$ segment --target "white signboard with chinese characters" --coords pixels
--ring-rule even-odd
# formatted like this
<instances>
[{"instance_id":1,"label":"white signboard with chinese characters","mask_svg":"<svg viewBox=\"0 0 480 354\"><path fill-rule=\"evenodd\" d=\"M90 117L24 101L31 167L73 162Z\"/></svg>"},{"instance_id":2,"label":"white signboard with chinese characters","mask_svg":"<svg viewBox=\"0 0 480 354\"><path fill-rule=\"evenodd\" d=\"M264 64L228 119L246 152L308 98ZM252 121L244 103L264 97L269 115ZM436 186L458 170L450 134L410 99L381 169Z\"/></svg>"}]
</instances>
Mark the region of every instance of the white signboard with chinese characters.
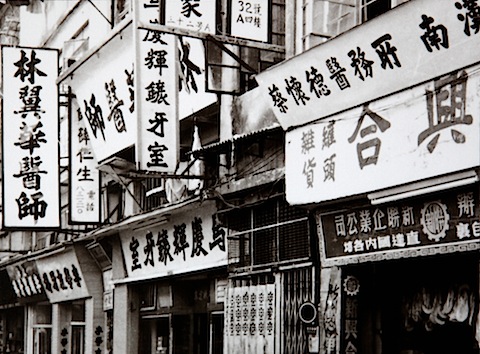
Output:
<instances>
[{"instance_id":1,"label":"white signboard with chinese characters","mask_svg":"<svg viewBox=\"0 0 480 354\"><path fill-rule=\"evenodd\" d=\"M211 202L204 202L191 211L172 216L170 220L153 227L135 230L130 230L120 233L123 252L129 279L134 280L138 278L159 277L167 275L178 274L227 265L227 248L226 231L219 225L215 215L215 205Z\"/></svg>"},{"instance_id":2,"label":"white signboard with chinese characters","mask_svg":"<svg viewBox=\"0 0 480 354\"><path fill-rule=\"evenodd\" d=\"M329 41L311 49L302 54L260 73L256 77L263 94L269 101L277 118L284 129L314 121L426 81L443 74L476 63L480 55L480 35L473 10L460 6L453 0L442 1L434 0L412 0Z\"/></svg>"},{"instance_id":3,"label":"white signboard with chinese characters","mask_svg":"<svg viewBox=\"0 0 480 354\"><path fill-rule=\"evenodd\" d=\"M69 206L70 210L69 215L71 223L88 223L92 224L100 222L101 209L100 174L97 168L97 162L93 150L89 135L85 125L85 121L75 98L70 101L72 105L70 121L70 163L70 182L69 187L70 199Z\"/></svg>"},{"instance_id":4,"label":"white signboard with chinese characters","mask_svg":"<svg viewBox=\"0 0 480 354\"><path fill-rule=\"evenodd\" d=\"M480 99L477 91L480 86L479 66L450 73L430 82L332 117L291 131L286 133L286 193L288 202L292 204L315 203L382 189L470 168L480 165Z\"/></svg>"},{"instance_id":5,"label":"white signboard with chinese characters","mask_svg":"<svg viewBox=\"0 0 480 354\"><path fill-rule=\"evenodd\" d=\"M135 48L136 52L135 69L135 97L138 120L138 133L136 145L137 163L139 169L159 172L174 173L176 168L179 152L178 113L178 99L177 62L178 54L175 36L145 29L137 28L138 21L148 15L140 3L136 3L135 14Z\"/></svg>"},{"instance_id":6,"label":"white signboard with chinese characters","mask_svg":"<svg viewBox=\"0 0 480 354\"><path fill-rule=\"evenodd\" d=\"M134 57L132 28L130 25L106 43L101 49L75 70L74 74L68 81L75 95L89 135L96 159L100 162L135 144L137 128L136 116L134 110L133 67L133 55Z\"/></svg>"},{"instance_id":7,"label":"white signboard with chinese characters","mask_svg":"<svg viewBox=\"0 0 480 354\"><path fill-rule=\"evenodd\" d=\"M271 11L270 4L270 0L255 0L251 1L233 0L231 3L231 35L237 37L267 42L269 41L269 18Z\"/></svg>"},{"instance_id":8,"label":"white signboard with chinese characters","mask_svg":"<svg viewBox=\"0 0 480 354\"><path fill-rule=\"evenodd\" d=\"M191 37L183 36L177 36L178 55L178 59L179 70L177 70L178 80L179 102L178 111L179 119L181 120L210 105L217 101L217 96L215 93L205 92L205 86L206 78L205 49L203 40ZM143 24L157 23L159 18L158 11L158 3L156 8L147 0L136 2L137 7L135 13L136 25L141 28ZM145 30L140 30L137 34L137 42L143 41L158 42L162 35L160 32L149 31Z\"/></svg>"},{"instance_id":9,"label":"white signboard with chinese characters","mask_svg":"<svg viewBox=\"0 0 480 354\"><path fill-rule=\"evenodd\" d=\"M177 40L180 70L178 73L179 81L178 87L179 91L179 118L181 120L210 105L217 101L217 94L205 91L205 74L206 76L205 50L203 41L200 39L178 36Z\"/></svg>"},{"instance_id":10,"label":"white signboard with chinese characters","mask_svg":"<svg viewBox=\"0 0 480 354\"><path fill-rule=\"evenodd\" d=\"M51 303L66 301L88 297L89 295L86 283L74 249L70 249L42 258L36 260L37 266L44 290Z\"/></svg>"},{"instance_id":11,"label":"white signboard with chinese characters","mask_svg":"<svg viewBox=\"0 0 480 354\"><path fill-rule=\"evenodd\" d=\"M194 32L199 32L215 34L216 28L216 19L217 13L216 0L197 0L193 1L175 0L164 1L164 24L168 26L184 29Z\"/></svg>"},{"instance_id":12,"label":"white signboard with chinese characters","mask_svg":"<svg viewBox=\"0 0 480 354\"><path fill-rule=\"evenodd\" d=\"M12 47L2 47L3 106L2 110L3 200L3 227L8 228L55 228L60 226L60 195L58 138L59 134L58 107L58 88L56 82L58 74L58 50Z\"/></svg>"}]
</instances>

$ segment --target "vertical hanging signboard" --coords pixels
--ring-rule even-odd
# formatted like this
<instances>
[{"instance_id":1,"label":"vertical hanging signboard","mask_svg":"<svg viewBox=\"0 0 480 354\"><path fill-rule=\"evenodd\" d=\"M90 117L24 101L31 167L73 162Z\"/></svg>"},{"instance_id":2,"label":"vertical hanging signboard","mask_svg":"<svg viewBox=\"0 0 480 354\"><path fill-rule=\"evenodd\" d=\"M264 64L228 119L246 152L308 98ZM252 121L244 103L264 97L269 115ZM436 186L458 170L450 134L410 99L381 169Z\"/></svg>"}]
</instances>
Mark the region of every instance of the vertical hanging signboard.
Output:
<instances>
[{"instance_id":1,"label":"vertical hanging signboard","mask_svg":"<svg viewBox=\"0 0 480 354\"><path fill-rule=\"evenodd\" d=\"M3 90L2 125L3 193L3 227L25 229L56 228L60 226L60 203L59 158L58 88L56 84L58 73L58 50L19 47L2 47L2 68Z\"/></svg>"},{"instance_id":2,"label":"vertical hanging signboard","mask_svg":"<svg viewBox=\"0 0 480 354\"><path fill-rule=\"evenodd\" d=\"M155 14L139 0L135 5L134 14L135 48L136 52L135 59L135 96L138 125L138 130L136 146L138 169L169 173L174 173L178 158L178 95L177 72L176 68L178 55L175 36L156 31L137 28L140 22L148 23L155 20Z\"/></svg>"},{"instance_id":3,"label":"vertical hanging signboard","mask_svg":"<svg viewBox=\"0 0 480 354\"><path fill-rule=\"evenodd\" d=\"M205 84L206 80L206 55L203 40L197 38L185 36L178 36L177 44L179 56L178 58L180 71L178 71L179 81L178 85L179 93L179 119L181 120L210 105L217 101L217 94L210 92L206 92ZM164 17L162 23L168 26L187 30L192 33L203 33L216 34L216 0L198 0L194 2L180 1L165 1L162 10ZM142 16L141 20L146 20Z\"/></svg>"},{"instance_id":4,"label":"vertical hanging signboard","mask_svg":"<svg viewBox=\"0 0 480 354\"><path fill-rule=\"evenodd\" d=\"M254 40L265 42L269 42L270 36L269 25L270 21L269 17L271 12L269 0L263 0L247 1L235 0L231 2L231 20L230 24L232 36Z\"/></svg>"},{"instance_id":5,"label":"vertical hanging signboard","mask_svg":"<svg viewBox=\"0 0 480 354\"><path fill-rule=\"evenodd\" d=\"M71 135L69 140L70 146L70 151L69 155L70 163L70 191L69 189L70 201L69 206L70 210L69 214L70 218L69 222L73 224L81 224L86 223L91 224L100 223L100 200L101 196L100 191L100 171L96 168L97 163L90 140L90 136L86 128L83 116L76 100L74 98L71 102L72 109L69 122Z\"/></svg>"}]
</instances>

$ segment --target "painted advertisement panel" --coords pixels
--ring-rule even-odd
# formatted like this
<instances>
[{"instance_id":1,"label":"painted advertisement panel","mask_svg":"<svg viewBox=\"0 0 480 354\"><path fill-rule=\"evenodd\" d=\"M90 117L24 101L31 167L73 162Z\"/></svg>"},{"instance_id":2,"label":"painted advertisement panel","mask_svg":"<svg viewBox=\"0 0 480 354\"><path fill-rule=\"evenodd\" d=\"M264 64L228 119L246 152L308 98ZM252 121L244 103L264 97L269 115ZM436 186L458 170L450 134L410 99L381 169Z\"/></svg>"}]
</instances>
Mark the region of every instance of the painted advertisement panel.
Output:
<instances>
[{"instance_id":1,"label":"painted advertisement panel","mask_svg":"<svg viewBox=\"0 0 480 354\"><path fill-rule=\"evenodd\" d=\"M276 293L275 284L265 284L263 285L257 285L234 287L227 288L228 294L225 312L225 344L227 353L238 354L247 352L252 354L269 353L275 353L276 323L278 318L276 308Z\"/></svg>"},{"instance_id":2,"label":"painted advertisement panel","mask_svg":"<svg viewBox=\"0 0 480 354\"><path fill-rule=\"evenodd\" d=\"M269 31L270 15L271 11L270 6L270 0L257 0L253 1L233 0L231 3L231 35L236 37L255 40L264 42L268 42L270 33Z\"/></svg>"},{"instance_id":3,"label":"painted advertisement panel","mask_svg":"<svg viewBox=\"0 0 480 354\"><path fill-rule=\"evenodd\" d=\"M176 36L146 29L137 28L138 22L142 19L150 18L154 15L138 2L135 6L135 19L134 23L135 33L135 97L138 120L138 134L136 144L137 164L139 169L171 173L175 172L179 151L178 115L177 62L178 55L176 44Z\"/></svg>"},{"instance_id":4,"label":"painted advertisement panel","mask_svg":"<svg viewBox=\"0 0 480 354\"><path fill-rule=\"evenodd\" d=\"M198 32L214 34L216 30L217 0L174 1L164 1L164 9L165 19L164 24L168 26L184 29L194 32Z\"/></svg>"},{"instance_id":5,"label":"painted advertisement panel","mask_svg":"<svg viewBox=\"0 0 480 354\"><path fill-rule=\"evenodd\" d=\"M24 261L6 267L14 291L19 301L23 303L32 302L37 302L47 300L41 277L39 273L35 261Z\"/></svg>"}]
</instances>

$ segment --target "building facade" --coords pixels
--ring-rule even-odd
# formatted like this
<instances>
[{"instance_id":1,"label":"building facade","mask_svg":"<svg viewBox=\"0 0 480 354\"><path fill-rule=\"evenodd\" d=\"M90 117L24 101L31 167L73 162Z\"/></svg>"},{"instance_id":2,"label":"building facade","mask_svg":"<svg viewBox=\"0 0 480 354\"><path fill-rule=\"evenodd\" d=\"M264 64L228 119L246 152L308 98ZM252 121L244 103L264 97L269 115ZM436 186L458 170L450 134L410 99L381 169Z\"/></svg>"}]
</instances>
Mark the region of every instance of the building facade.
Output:
<instances>
[{"instance_id":1,"label":"building facade","mask_svg":"<svg viewBox=\"0 0 480 354\"><path fill-rule=\"evenodd\" d=\"M222 0L60 1L2 1L2 5L2 221L0 241L0 353L171 353L359 353L426 354L442 352L475 353L480 342L478 264L480 225L478 182L480 139L478 127L478 5L470 1L398 0L309 1L259 0L250 2Z\"/></svg>"},{"instance_id":2,"label":"building facade","mask_svg":"<svg viewBox=\"0 0 480 354\"><path fill-rule=\"evenodd\" d=\"M478 171L478 127L475 122L477 89L476 58L462 55L462 60L452 59L466 47L477 47L469 11L478 6L464 2L409 1L289 60L259 74L256 80L286 132L286 197L289 204L308 206L314 212L319 237L320 319L320 353L421 353L452 352L473 353L478 351Z\"/></svg>"}]
</instances>

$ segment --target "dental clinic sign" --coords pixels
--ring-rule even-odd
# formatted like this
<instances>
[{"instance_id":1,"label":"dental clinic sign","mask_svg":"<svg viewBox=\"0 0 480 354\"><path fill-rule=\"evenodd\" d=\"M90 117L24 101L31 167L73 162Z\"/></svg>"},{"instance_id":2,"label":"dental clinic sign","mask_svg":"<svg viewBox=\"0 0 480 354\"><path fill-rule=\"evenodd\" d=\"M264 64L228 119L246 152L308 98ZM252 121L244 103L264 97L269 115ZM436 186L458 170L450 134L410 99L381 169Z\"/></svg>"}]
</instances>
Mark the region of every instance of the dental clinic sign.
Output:
<instances>
[{"instance_id":1,"label":"dental clinic sign","mask_svg":"<svg viewBox=\"0 0 480 354\"><path fill-rule=\"evenodd\" d=\"M58 111L58 88L56 82L58 74L58 50L17 47L2 47L2 77L3 81L2 124L3 200L3 227L28 229L55 228L60 226L60 195L58 138L59 134Z\"/></svg>"},{"instance_id":2,"label":"dental clinic sign","mask_svg":"<svg viewBox=\"0 0 480 354\"><path fill-rule=\"evenodd\" d=\"M260 73L256 77L263 95L270 104L278 120L284 129L314 121L424 82L433 78L476 63L480 55L480 34L476 15L480 9L480 5L467 5L468 1L442 0L412 0L372 20L302 54Z\"/></svg>"},{"instance_id":3,"label":"dental clinic sign","mask_svg":"<svg viewBox=\"0 0 480 354\"><path fill-rule=\"evenodd\" d=\"M195 208L172 217L168 216L157 224L137 229L133 228L120 233L120 237L129 280L152 278L201 270L227 265L227 246L226 231L219 223L216 216L216 209L214 203L205 202Z\"/></svg>"}]
</instances>

